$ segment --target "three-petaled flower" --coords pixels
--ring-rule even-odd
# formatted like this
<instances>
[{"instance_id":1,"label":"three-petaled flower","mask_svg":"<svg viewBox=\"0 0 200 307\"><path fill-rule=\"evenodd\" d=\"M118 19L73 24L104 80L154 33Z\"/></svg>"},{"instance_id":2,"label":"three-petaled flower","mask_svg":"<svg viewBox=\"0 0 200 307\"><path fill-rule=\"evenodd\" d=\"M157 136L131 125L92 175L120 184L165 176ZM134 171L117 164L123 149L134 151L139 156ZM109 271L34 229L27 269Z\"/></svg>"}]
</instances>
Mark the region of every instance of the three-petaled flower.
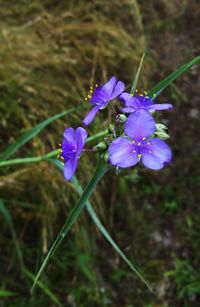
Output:
<instances>
[{"instance_id":1,"label":"three-petaled flower","mask_svg":"<svg viewBox=\"0 0 200 307\"><path fill-rule=\"evenodd\" d=\"M127 120L125 124L125 134L129 137L121 137L117 138L109 145L108 152L109 156L109 160L112 165L121 167L122 168L127 168L135 165L141 160L145 167L155 170L158 170L164 167L164 165L171 162L171 151L169 147L165 142L158 138L154 138L153 135L156 129L155 122L153 118L149 113L144 110L141 110L137 112L130 115Z\"/></svg>"},{"instance_id":2,"label":"three-petaled flower","mask_svg":"<svg viewBox=\"0 0 200 307\"><path fill-rule=\"evenodd\" d=\"M125 106L125 107L121 109L122 112L127 113L132 113L137 111L143 109L147 111L154 111L170 109L173 107L171 104L164 103L162 104L154 104L151 98L145 95L140 95L132 96L131 94L127 93L123 93L120 95L120 99L124 102Z\"/></svg>"},{"instance_id":3,"label":"three-petaled flower","mask_svg":"<svg viewBox=\"0 0 200 307\"><path fill-rule=\"evenodd\" d=\"M78 127L75 131L74 129L70 127L65 130L63 135L63 139L61 147L61 152L60 156L64 159L64 176L66 180L70 180L72 178L77 167L78 161L86 141L87 137L87 132L84 128L80 127Z\"/></svg>"},{"instance_id":4,"label":"three-petaled flower","mask_svg":"<svg viewBox=\"0 0 200 307\"><path fill-rule=\"evenodd\" d=\"M114 99L118 96L124 91L125 87L124 83L120 81L117 82L116 78L112 77L109 81L102 86L96 88L93 92L90 97L90 103L93 107L93 108L86 116L83 121L84 125L89 125L93 120L97 112L105 107L109 102L110 101Z\"/></svg>"}]
</instances>

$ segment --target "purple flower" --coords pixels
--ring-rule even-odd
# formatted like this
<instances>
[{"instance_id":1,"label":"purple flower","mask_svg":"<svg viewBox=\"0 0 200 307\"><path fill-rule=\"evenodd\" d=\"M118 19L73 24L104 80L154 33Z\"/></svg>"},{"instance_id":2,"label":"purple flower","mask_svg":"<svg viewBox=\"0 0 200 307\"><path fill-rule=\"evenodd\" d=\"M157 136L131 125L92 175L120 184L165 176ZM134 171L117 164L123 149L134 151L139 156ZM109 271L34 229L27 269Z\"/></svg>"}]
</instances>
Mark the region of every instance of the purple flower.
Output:
<instances>
[{"instance_id":1,"label":"purple flower","mask_svg":"<svg viewBox=\"0 0 200 307\"><path fill-rule=\"evenodd\" d=\"M121 109L122 112L127 113L132 113L142 109L149 111L158 110L156 111L161 110L171 109L173 106L170 104L165 104L167 103L161 104L153 104L153 102L151 98L147 96L143 95L132 96L131 94L127 93L123 93L120 95L120 99L124 102L125 106L125 107Z\"/></svg>"},{"instance_id":2,"label":"purple flower","mask_svg":"<svg viewBox=\"0 0 200 307\"><path fill-rule=\"evenodd\" d=\"M108 152L109 156L109 160L112 165L117 166L124 168L130 167L136 165L141 159L143 164L149 169L158 170L164 167L164 165L171 162L171 151L168 145L163 141L161 139L152 137L156 129L155 124L153 117L149 113L144 110L140 110L139 112L131 114L127 120L125 124L125 133L130 138L124 137L120 137L116 139L109 145Z\"/></svg>"},{"instance_id":3,"label":"purple flower","mask_svg":"<svg viewBox=\"0 0 200 307\"><path fill-rule=\"evenodd\" d=\"M87 137L87 132L84 128L80 127L78 127L75 131L74 129L70 127L65 130L61 147L61 157L64 161L64 176L66 180L70 180L73 176L77 167L78 161L86 141Z\"/></svg>"},{"instance_id":4,"label":"purple flower","mask_svg":"<svg viewBox=\"0 0 200 307\"><path fill-rule=\"evenodd\" d=\"M84 119L83 122L86 126L90 124L93 120L97 112L102 109L108 104L110 100L112 100L118 96L124 91L125 87L124 83L120 81L117 82L116 78L112 77L109 81L102 86L96 88L91 95L87 96L90 98L90 104L94 107L87 115Z\"/></svg>"}]
</instances>

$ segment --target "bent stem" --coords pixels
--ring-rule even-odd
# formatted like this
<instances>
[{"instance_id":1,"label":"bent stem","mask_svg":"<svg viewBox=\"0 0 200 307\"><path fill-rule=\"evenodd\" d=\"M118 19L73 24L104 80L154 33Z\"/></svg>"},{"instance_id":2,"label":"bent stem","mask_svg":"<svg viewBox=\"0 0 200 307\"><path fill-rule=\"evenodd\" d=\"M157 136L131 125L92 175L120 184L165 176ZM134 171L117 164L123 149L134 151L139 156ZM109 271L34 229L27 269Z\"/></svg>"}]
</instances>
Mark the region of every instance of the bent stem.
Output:
<instances>
[{"instance_id":1,"label":"bent stem","mask_svg":"<svg viewBox=\"0 0 200 307\"><path fill-rule=\"evenodd\" d=\"M100 159L99 160L96 169L92 178L90 182L87 186L80 198L78 202L72 210L55 241L54 242L46 257L43 262L37 274L32 287L31 289L31 293L33 293L33 291L37 283L37 282L48 263L51 257L52 257L59 246L71 228L80 214L87 202L95 188L97 184L106 172L109 170L110 166L104 161Z\"/></svg>"}]
</instances>

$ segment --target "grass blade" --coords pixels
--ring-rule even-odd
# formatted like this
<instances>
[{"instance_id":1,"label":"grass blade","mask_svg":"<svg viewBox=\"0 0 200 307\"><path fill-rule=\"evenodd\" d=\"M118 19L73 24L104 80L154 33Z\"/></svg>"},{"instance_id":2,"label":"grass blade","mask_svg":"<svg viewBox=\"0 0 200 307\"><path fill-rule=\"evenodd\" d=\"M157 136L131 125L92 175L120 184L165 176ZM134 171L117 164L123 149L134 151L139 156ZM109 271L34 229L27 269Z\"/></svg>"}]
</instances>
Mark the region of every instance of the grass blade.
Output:
<instances>
[{"instance_id":1,"label":"grass blade","mask_svg":"<svg viewBox=\"0 0 200 307\"><path fill-rule=\"evenodd\" d=\"M0 288L0 298L4 298L16 296L17 294L17 293L10 291Z\"/></svg>"},{"instance_id":2,"label":"grass blade","mask_svg":"<svg viewBox=\"0 0 200 307\"><path fill-rule=\"evenodd\" d=\"M4 217L7 222L10 229L10 230L13 240L16 252L20 263L23 269L24 266L23 259L19 244L18 242L16 233L12 219L12 218L9 212L5 206L2 200L0 198L0 212Z\"/></svg>"},{"instance_id":3,"label":"grass blade","mask_svg":"<svg viewBox=\"0 0 200 307\"><path fill-rule=\"evenodd\" d=\"M34 163L40 162L56 156L59 154L59 150L55 150L47 154L41 156L31 157L21 158L13 159L5 161L1 161L0 163L0 167L6 166L9 165L21 164Z\"/></svg>"},{"instance_id":4,"label":"grass blade","mask_svg":"<svg viewBox=\"0 0 200 307\"><path fill-rule=\"evenodd\" d=\"M155 86L155 87L148 91L148 95L154 98L155 98L169 85L180 76L195 65L199 63L200 63L200 56L198 56L194 58L194 59L178 68L178 69L169 75L163 80Z\"/></svg>"},{"instance_id":5,"label":"grass blade","mask_svg":"<svg viewBox=\"0 0 200 307\"><path fill-rule=\"evenodd\" d=\"M109 234L106 229L101 222L92 206L91 205L89 201L87 201L86 204L86 208L92 219L96 225L97 227L106 239L120 256L126 263L131 269L141 280L147 287L151 292L153 292L152 288L139 272L133 265L130 261L122 251L117 244L112 238ZM71 181L80 195L83 193L83 190L76 177L74 176Z\"/></svg>"},{"instance_id":6,"label":"grass blade","mask_svg":"<svg viewBox=\"0 0 200 307\"><path fill-rule=\"evenodd\" d=\"M143 55L140 61L140 63L136 74L132 85L131 92L129 92L133 95L134 95L137 85L141 70L144 58L145 57L145 53L143 53Z\"/></svg>"},{"instance_id":7,"label":"grass blade","mask_svg":"<svg viewBox=\"0 0 200 307\"><path fill-rule=\"evenodd\" d=\"M116 251L120 256L127 264L131 269L144 283L151 292L153 292L152 288L151 287L148 283L142 276L139 272L133 265L126 256L121 250L114 240L111 237L105 228L96 214L89 201L87 199L86 204L86 208L88 212L93 220L97 227L106 239ZM83 191L83 189L81 185L79 183L76 177L74 176L71 181L71 182L74 186L79 194L80 195L82 195ZM53 159L49 161L52 163L58 168L62 171L63 171L63 165L57 160Z\"/></svg>"},{"instance_id":8,"label":"grass blade","mask_svg":"<svg viewBox=\"0 0 200 307\"><path fill-rule=\"evenodd\" d=\"M85 205L87 201L90 197L97 184L102 177L109 169L109 165L102 160L99 160L94 174L90 182L84 191L80 198L78 202L72 210L69 215L69 216L66 221L59 234L53 244L47 255L40 268L37 274L32 287L31 292L33 291L44 269L55 252L77 219Z\"/></svg>"},{"instance_id":9,"label":"grass blade","mask_svg":"<svg viewBox=\"0 0 200 307\"><path fill-rule=\"evenodd\" d=\"M55 115L45 120L38 124L28 131L27 131L13 144L12 144L5 149L0 155L0 160L5 160L7 159L17 151L22 146L31 139L41 132L41 130L54 121L66 115L79 110L82 109L87 108L84 106L80 106L82 107L75 107Z\"/></svg>"},{"instance_id":10,"label":"grass blade","mask_svg":"<svg viewBox=\"0 0 200 307\"><path fill-rule=\"evenodd\" d=\"M52 302L56 304L58 307L62 307L63 306L62 304L56 295L53 293L52 292L45 284L40 281L38 281L38 285L45 294L50 298ZM24 274L33 282L35 279L34 273L33 275L29 270L25 269L23 269Z\"/></svg>"}]
</instances>

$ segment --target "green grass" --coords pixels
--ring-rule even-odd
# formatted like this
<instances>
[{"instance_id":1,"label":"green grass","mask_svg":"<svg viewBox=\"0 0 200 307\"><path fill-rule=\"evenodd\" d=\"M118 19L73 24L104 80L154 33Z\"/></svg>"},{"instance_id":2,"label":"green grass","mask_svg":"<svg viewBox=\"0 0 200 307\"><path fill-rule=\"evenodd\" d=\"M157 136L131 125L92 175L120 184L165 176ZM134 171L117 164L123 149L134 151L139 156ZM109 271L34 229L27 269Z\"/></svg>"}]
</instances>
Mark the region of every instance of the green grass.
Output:
<instances>
[{"instance_id":1,"label":"green grass","mask_svg":"<svg viewBox=\"0 0 200 307\"><path fill-rule=\"evenodd\" d=\"M1 198L14 226L14 237L5 214L0 217L1 223L0 242L2 246L0 276L1 283L0 302L3 306L47 306L55 304L55 297L61 305L96 306L154 306L158 304L173 306L198 306L199 296L198 287L191 285L198 274L200 249L199 240L199 174L198 170L199 156L197 148L199 135L198 107L199 101L198 68L195 67L156 100L172 102L176 107L173 111L165 114L172 137L169 141L174 151L173 165L159 174L141 169L122 178L110 175L101 183L91 200L91 204L123 251L143 269L145 276L154 286L156 296L152 297L100 235L86 213L83 213L60 250L55 255L41 281L47 291L39 287L33 297L29 293L32 280L19 266L15 238L28 271L35 273L68 214L78 197L72 185L66 183L58 171L46 161L35 164L7 165L0 169L0 190ZM176 1L146 2L116 0L112 2L98 1L91 2L75 1L35 1L22 1L1 2L0 65L0 91L1 95L0 110L0 144L1 154L9 146L13 145L25 131L29 131L37 124L67 109L82 105L91 83L102 82L114 74L131 85L132 76L137 70L142 54L146 53L138 85L139 91L148 90L177 68L197 55L199 10L195 1L180 3ZM84 112L78 112L52 123L17 151L12 159L43 156L47 153L56 150L66 126L80 124ZM86 186L94 167L94 159L90 156L82 158L77 174L82 186ZM89 130L97 133L107 128L107 119L111 116L109 111L99 117ZM167 271L174 273L165 277ZM181 261L181 266L177 265L177 261Z\"/></svg>"}]
</instances>

